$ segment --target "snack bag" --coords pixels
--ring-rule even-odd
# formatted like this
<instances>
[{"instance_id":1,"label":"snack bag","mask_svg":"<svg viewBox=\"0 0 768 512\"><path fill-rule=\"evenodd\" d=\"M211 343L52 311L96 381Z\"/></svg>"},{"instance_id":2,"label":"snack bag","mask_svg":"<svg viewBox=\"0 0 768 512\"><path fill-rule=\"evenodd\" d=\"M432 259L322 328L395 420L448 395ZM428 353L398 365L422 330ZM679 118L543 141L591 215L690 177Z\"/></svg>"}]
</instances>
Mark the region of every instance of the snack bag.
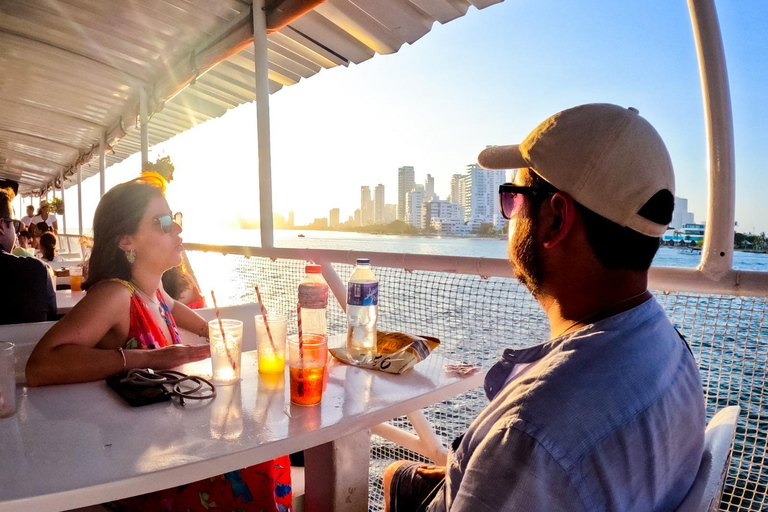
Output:
<instances>
[{"instance_id":1,"label":"snack bag","mask_svg":"<svg viewBox=\"0 0 768 512\"><path fill-rule=\"evenodd\" d=\"M330 349L333 356L345 363L365 368L369 368L389 373L400 374L410 369L416 364L426 358L440 343L439 339L428 336L419 336L398 332L391 332L377 331L377 354L371 361L355 362L349 358L345 348L334 348Z\"/></svg>"}]
</instances>

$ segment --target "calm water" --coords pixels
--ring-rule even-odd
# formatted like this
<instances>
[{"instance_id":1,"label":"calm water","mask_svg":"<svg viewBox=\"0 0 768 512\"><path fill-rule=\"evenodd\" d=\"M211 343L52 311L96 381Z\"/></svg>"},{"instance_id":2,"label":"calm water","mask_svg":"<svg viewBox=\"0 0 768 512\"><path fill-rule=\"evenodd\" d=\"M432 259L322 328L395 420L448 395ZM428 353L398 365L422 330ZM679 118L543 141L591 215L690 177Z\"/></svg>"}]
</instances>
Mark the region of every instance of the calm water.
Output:
<instances>
[{"instance_id":1,"label":"calm water","mask_svg":"<svg viewBox=\"0 0 768 512\"><path fill-rule=\"evenodd\" d=\"M507 240L492 239L380 235L335 231L317 231L275 230L275 246L287 248L303 248L425 254L496 258L507 258ZM223 230L212 236L208 233L204 241L189 237L186 241L214 244L259 245L259 230ZM661 247L654 261L655 266L694 268L699 264L700 254L685 253L682 249ZM768 254L747 253L736 251L734 255L734 268L739 270L768 271Z\"/></svg>"}]
</instances>

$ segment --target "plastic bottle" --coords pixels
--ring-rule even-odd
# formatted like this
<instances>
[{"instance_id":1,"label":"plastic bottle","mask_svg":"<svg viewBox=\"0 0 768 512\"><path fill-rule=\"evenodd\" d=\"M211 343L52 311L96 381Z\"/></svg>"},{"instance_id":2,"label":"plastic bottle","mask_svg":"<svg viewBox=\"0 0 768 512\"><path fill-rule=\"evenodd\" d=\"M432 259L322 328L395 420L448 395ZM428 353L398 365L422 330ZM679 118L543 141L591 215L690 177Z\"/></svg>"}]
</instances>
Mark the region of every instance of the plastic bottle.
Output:
<instances>
[{"instance_id":1,"label":"plastic bottle","mask_svg":"<svg viewBox=\"0 0 768 512\"><path fill-rule=\"evenodd\" d=\"M357 259L356 266L348 284L347 305L347 313L348 327L346 348L349 356L353 361L361 362L373 359L377 353L376 346L376 339L378 308L378 282L370 267L369 259Z\"/></svg>"},{"instance_id":2,"label":"plastic bottle","mask_svg":"<svg viewBox=\"0 0 768 512\"><path fill-rule=\"evenodd\" d=\"M308 334L318 334L327 336L327 323L326 312L328 296L328 286L322 275L320 265L307 265L305 268L306 275L299 285L298 297L301 308L301 312L302 332Z\"/></svg>"}]
</instances>

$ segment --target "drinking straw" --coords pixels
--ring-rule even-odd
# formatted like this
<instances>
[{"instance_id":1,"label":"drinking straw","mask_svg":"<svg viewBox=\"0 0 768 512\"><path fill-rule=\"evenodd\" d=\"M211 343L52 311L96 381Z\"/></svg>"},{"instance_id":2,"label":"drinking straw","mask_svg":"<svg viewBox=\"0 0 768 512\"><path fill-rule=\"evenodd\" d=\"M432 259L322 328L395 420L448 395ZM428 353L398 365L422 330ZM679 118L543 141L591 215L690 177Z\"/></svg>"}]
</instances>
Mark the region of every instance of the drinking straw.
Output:
<instances>
[{"instance_id":1,"label":"drinking straw","mask_svg":"<svg viewBox=\"0 0 768 512\"><path fill-rule=\"evenodd\" d=\"M276 352L276 347L274 343L268 323L267 318L267 312L264 305L260 293L259 288L256 284L255 289L257 296L257 298L260 308L264 322L265 328L268 335L268 338L272 347L273 352Z\"/></svg>"},{"instance_id":2,"label":"drinking straw","mask_svg":"<svg viewBox=\"0 0 768 512\"><path fill-rule=\"evenodd\" d=\"M236 364L228 348L226 341L225 333L222 322L221 317L220 311L217 305L214 292L212 289L211 293L212 299L214 304L215 312L218 322L225 350L233 370L236 371Z\"/></svg>"},{"instance_id":3,"label":"drinking straw","mask_svg":"<svg viewBox=\"0 0 768 512\"><path fill-rule=\"evenodd\" d=\"M300 303L297 303L297 323L298 329L299 351L300 359L303 359L303 340L302 327L301 312L301 308Z\"/></svg>"}]
</instances>

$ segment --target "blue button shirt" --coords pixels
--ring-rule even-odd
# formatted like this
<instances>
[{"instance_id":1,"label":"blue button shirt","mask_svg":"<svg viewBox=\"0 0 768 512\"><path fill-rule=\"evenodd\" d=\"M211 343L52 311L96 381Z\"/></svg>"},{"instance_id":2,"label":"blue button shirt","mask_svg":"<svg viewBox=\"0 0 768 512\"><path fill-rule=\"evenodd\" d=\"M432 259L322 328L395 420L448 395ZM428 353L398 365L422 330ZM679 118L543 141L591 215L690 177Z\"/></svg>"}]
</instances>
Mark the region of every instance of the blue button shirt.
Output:
<instances>
[{"instance_id":1,"label":"blue button shirt","mask_svg":"<svg viewBox=\"0 0 768 512\"><path fill-rule=\"evenodd\" d=\"M484 386L491 401L449 453L445 485L427 510L434 511L632 511L673 511L681 503L694 479L702 457L705 425L704 397L696 362L654 297L639 306L554 340L523 350L505 350L501 360L489 372ZM529 369L505 386L505 381L516 364L535 362Z\"/></svg>"}]
</instances>

